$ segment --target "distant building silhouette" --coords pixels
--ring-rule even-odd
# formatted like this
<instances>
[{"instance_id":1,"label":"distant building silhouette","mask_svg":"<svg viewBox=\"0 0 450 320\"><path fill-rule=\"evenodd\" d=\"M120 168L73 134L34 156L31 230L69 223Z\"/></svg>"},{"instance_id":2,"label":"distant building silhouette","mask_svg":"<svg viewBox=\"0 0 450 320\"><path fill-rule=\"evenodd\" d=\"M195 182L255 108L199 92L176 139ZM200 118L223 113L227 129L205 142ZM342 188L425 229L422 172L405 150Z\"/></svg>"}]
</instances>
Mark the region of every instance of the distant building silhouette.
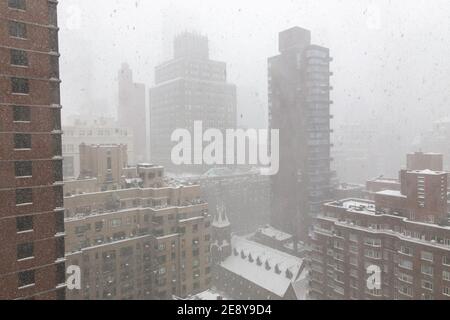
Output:
<instances>
[{"instance_id":1,"label":"distant building silhouette","mask_svg":"<svg viewBox=\"0 0 450 320\"><path fill-rule=\"evenodd\" d=\"M271 182L272 195L271 200L271 224L276 228L304 239L307 235L308 220L319 212L324 201L330 198L333 173L330 168L331 159L330 154L330 104L330 60L329 49L311 44L311 36L310 31L297 27L279 33L279 48L280 54L268 59L269 77L269 122L271 129L280 129L280 169L278 174L272 177Z\"/></svg>"},{"instance_id":2,"label":"distant building silhouette","mask_svg":"<svg viewBox=\"0 0 450 320\"><path fill-rule=\"evenodd\" d=\"M118 118L118 124L123 127L132 128L133 132L133 149L135 153L135 162L131 162L132 165L147 160L147 145L146 118L145 85L133 82L133 74L128 64L124 63L119 72L119 95Z\"/></svg>"},{"instance_id":3,"label":"distant building silhouette","mask_svg":"<svg viewBox=\"0 0 450 320\"><path fill-rule=\"evenodd\" d=\"M150 89L150 147L151 161L165 166L169 172L181 172L202 173L208 170L210 166L197 165L175 166L171 160L171 151L176 142L171 142L171 136L174 130L180 128L189 130L193 132L194 121L203 121L203 131L213 127L222 130L236 127L236 86L227 82L226 63L210 60L209 55L209 46L207 37L191 33L182 33L174 39L174 58L156 67L155 72L155 87Z\"/></svg>"}]
</instances>

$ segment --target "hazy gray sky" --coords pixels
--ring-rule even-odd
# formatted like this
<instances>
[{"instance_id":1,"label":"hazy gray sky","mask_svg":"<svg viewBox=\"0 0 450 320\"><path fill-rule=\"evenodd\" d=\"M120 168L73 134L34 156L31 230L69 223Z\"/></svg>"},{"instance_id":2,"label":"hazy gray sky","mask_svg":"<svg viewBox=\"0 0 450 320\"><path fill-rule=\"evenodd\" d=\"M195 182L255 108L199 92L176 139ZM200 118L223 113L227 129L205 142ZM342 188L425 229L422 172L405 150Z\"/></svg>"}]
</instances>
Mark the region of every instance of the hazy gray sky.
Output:
<instances>
[{"instance_id":1,"label":"hazy gray sky","mask_svg":"<svg viewBox=\"0 0 450 320\"><path fill-rule=\"evenodd\" d=\"M450 114L450 2L446 0L411 0L407 1L369 0L221 0L61 0L59 9L62 91L65 116L81 109L89 97L91 111L114 113L117 103L117 70L122 62L128 62L134 71L136 80L149 86L153 84L153 67L169 57L172 35L184 30L196 30L208 36L211 44L211 58L228 62L229 81L243 87L252 88L259 92L266 113L267 102L267 57L277 54L277 37L279 31L297 25L311 30L313 42L330 48L333 58L333 108L335 126L346 121L361 121L393 123L398 127L405 127L410 132L420 124L428 125L431 120Z\"/></svg>"}]
</instances>

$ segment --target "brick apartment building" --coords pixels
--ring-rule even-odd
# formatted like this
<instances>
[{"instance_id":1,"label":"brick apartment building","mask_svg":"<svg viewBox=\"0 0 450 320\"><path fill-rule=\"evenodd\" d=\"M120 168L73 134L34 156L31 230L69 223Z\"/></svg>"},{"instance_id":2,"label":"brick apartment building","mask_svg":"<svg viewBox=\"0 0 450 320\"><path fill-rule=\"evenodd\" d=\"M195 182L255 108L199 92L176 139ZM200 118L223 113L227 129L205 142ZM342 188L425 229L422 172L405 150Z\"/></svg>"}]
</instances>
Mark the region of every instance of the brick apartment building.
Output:
<instances>
[{"instance_id":1,"label":"brick apartment building","mask_svg":"<svg viewBox=\"0 0 450 320\"><path fill-rule=\"evenodd\" d=\"M81 190L73 185L84 181L73 181L71 186L66 191L66 225L67 241L66 250L68 265L77 265L81 267L82 290L67 290L67 299L169 299L174 295L182 297L201 292L209 288L211 280L210 269L210 217L207 203L201 199L200 187L196 185L170 184L163 179L163 167L146 164L134 168L136 178L130 180L139 181L137 186L122 189L69 195L71 190ZM128 168L126 175L133 169ZM92 181L86 185L92 185Z\"/></svg>"},{"instance_id":2,"label":"brick apartment building","mask_svg":"<svg viewBox=\"0 0 450 320\"><path fill-rule=\"evenodd\" d=\"M0 299L65 299L64 220L62 174L59 74L58 32L57 21L57 0L1 0L0 5L0 97L0 263Z\"/></svg>"},{"instance_id":3,"label":"brick apartment building","mask_svg":"<svg viewBox=\"0 0 450 320\"><path fill-rule=\"evenodd\" d=\"M358 199L347 199L331 202L324 205L324 212L315 219L313 230L310 235L310 287L309 296L314 299L450 299L450 229L448 225L447 202L447 173L439 171L427 170L402 170L400 174L400 189L375 192L374 201ZM379 267L381 271L381 287L370 290L367 284L368 275L365 270L372 265Z\"/></svg>"},{"instance_id":4,"label":"brick apartment building","mask_svg":"<svg viewBox=\"0 0 450 320\"><path fill-rule=\"evenodd\" d=\"M431 153L415 152L407 155L407 169L414 170L423 170L427 169L437 171L443 171L443 154Z\"/></svg>"}]
</instances>

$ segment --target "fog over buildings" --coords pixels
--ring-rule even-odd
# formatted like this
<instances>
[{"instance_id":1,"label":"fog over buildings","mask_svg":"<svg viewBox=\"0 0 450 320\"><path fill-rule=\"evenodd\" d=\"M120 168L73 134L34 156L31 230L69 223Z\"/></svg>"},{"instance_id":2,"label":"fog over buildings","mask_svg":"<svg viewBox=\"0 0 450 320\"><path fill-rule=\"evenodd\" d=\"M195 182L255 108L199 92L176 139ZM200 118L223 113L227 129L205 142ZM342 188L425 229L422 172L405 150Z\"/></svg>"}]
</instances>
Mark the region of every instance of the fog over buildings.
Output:
<instances>
[{"instance_id":1,"label":"fog over buildings","mask_svg":"<svg viewBox=\"0 0 450 320\"><path fill-rule=\"evenodd\" d=\"M267 118L259 115L267 113L267 73L266 58L277 53L277 33L296 24L314 31L315 43L332 48L334 59L332 69L334 127L348 123L356 124L388 133L392 143L408 145L415 135L432 127L432 122L448 115L448 99L447 90L450 79L450 62L447 58L450 54L448 21L450 12L447 1L408 1L408 3L388 1L279 1L275 7L270 1L140 1L98 0L81 3L75 0L61 1L59 12L61 24L61 71L65 76L62 86L65 114L87 110L96 114L116 114L117 102L117 72L122 62L128 62L137 81L146 84L147 88L153 85L153 68L171 57L173 36L183 31L197 31L209 37L211 56L218 60L227 62L229 81L236 84L242 98L238 103L239 125L246 126L266 126ZM247 92L256 92L261 102L250 105Z\"/></svg>"},{"instance_id":2,"label":"fog over buildings","mask_svg":"<svg viewBox=\"0 0 450 320\"><path fill-rule=\"evenodd\" d=\"M114 300L291 299L450 299L450 27L450 4L448 0L280 0L275 2L267 0L90 0L0 0L0 177L0 252L6 257L0 264L0 299ZM70 286L71 267L78 286Z\"/></svg>"}]
</instances>

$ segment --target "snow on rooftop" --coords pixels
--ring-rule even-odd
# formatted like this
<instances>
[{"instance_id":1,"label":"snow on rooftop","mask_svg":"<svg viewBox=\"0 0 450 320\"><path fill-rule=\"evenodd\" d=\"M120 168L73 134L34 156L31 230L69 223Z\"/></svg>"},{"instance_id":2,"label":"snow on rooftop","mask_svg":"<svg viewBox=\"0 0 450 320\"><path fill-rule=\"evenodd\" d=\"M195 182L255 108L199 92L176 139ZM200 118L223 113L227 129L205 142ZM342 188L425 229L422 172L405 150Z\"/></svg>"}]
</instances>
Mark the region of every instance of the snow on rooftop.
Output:
<instances>
[{"instance_id":1,"label":"snow on rooftop","mask_svg":"<svg viewBox=\"0 0 450 320\"><path fill-rule=\"evenodd\" d=\"M424 169L426 170L414 170L409 172L419 173L417 174L432 175L439 175L445 173L445 172L438 171L434 171L429 169Z\"/></svg>"},{"instance_id":2,"label":"snow on rooftop","mask_svg":"<svg viewBox=\"0 0 450 320\"><path fill-rule=\"evenodd\" d=\"M280 297L284 297L289 287L298 281L302 281L306 279L306 271L303 267L303 259L288 254L238 236L233 236L231 241L232 247L232 254L222 262L221 266L229 271L242 277Z\"/></svg>"},{"instance_id":3,"label":"snow on rooftop","mask_svg":"<svg viewBox=\"0 0 450 320\"><path fill-rule=\"evenodd\" d=\"M382 191L376 192L376 194L390 196L397 197L406 198L406 196L402 194L401 193L400 191L396 190L384 190Z\"/></svg>"},{"instance_id":4,"label":"snow on rooftop","mask_svg":"<svg viewBox=\"0 0 450 320\"><path fill-rule=\"evenodd\" d=\"M343 200L342 202L342 206L347 209L358 208L374 209L375 207L374 203L362 200L354 199L349 199L347 200Z\"/></svg>"},{"instance_id":5,"label":"snow on rooftop","mask_svg":"<svg viewBox=\"0 0 450 320\"><path fill-rule=\"evenodd\" d=\"M262 228L258 229L258 233L259 232L264 235L273 239L275 239L279 241L283 241L291 239L293 237L289 234L284 232L274 228L274 227L268 225Z\"/></svg>"},{"instance_id":6,"label":"snow on rooftop","mask_svg":"<svg viewBox=\"0 0 450 320\"><path fill-rule=\"evenodd\" d=\"M381 183L395 184L399 184L400 183L397 179L391 178L377 178L370 181Z\"/></svg>"}]
</instances>

